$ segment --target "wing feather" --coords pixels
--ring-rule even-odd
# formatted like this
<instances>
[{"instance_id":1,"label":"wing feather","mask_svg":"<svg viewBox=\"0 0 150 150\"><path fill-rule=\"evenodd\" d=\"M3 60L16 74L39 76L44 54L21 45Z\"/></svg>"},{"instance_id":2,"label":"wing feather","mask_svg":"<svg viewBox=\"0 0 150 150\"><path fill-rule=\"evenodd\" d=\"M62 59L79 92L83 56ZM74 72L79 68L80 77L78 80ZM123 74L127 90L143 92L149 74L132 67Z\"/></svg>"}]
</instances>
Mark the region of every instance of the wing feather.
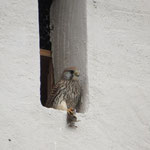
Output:
<instances>
[{"instance_id":1,"label":"wing feather","mask_svg":"<svg viewBox=\"0 0 150 150\"><path fill-rule=\"evenodd\" d=\"M63 84L64 86L64 82L65 81L61 80L60 81L56 83L51 92L46 103L46 107L52 107L53 106L53 102L54 102L56 96L59 95L60 92L64 89Z\"/></svg>"}]
</instances>

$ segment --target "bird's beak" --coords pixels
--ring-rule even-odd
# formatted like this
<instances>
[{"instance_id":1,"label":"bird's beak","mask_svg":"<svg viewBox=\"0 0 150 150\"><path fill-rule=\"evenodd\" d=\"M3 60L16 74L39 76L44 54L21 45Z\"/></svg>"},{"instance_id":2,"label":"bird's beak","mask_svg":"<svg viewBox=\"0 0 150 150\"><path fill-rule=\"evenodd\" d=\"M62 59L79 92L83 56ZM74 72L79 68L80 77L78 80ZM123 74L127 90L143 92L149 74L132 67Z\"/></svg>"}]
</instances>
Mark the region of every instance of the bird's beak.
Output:
<instances>
[{"instance_id":1,"label":"bird's beak","mask_svg":"<svg viewBox=\"0 0 150 150\"><path fill-rule=\"evenodd\" d=\"M75 76L79 77L80 73L79 71L75 71L74 74Z\"/></svg>"}]
</instances>

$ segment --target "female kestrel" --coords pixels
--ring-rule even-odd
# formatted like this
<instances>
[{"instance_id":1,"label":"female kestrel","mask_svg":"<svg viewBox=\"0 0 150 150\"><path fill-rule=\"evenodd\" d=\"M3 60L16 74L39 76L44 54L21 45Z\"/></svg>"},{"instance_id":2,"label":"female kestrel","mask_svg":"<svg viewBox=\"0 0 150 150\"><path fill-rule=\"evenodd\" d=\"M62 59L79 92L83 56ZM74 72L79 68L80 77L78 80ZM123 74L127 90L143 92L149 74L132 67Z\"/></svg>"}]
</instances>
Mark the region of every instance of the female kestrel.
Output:
<instances>
[{"instance_id":1,"label":"female kestrel","mask_svg":"<svg viewBox=\"0 0 150 150\"><path fill-rule=\"evenodd\" d=\"M68 68L63 71L60 81L58 81L52 90L52 93L51 91L50 96L46 104L47 107L52 107L56 109L63 110L74 109L78 109L77 107L79 106L81 98L81 89L78 78L79 78L79 71L74 67L70 67L72 68Z\"/></svg>"}]
</instances>

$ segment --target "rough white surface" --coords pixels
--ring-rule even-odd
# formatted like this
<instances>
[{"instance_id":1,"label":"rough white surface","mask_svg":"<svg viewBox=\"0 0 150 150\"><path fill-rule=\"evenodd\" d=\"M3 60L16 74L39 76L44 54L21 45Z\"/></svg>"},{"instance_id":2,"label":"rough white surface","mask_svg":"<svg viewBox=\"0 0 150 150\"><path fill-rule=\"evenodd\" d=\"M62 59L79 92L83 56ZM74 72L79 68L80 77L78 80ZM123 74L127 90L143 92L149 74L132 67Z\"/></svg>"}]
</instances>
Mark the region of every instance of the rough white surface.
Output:
<instances>
[{"instance_id":1,"label":"rough white surface","mask_svg":"<svg viewBox=\"0 0 150 150\"><path fill-rule=\"evenodd\" d=\"M97 132L97 136L99 139L99 149L127 150L146 150L150 149L150 0L137 0L133 1L129 0L92 0L88 2L87 17L88 29L87 27L88 35L88 61L89 87L90 102L89 113L94 114L93 119L95 121L92 123L98 127L93 129Z\"/></svg>"},{"instance_id":2,"label":"rough white surface","mask_svg":"<svg viewBox=\"0 0 150 150\"><path fill-rule=\"evenodd\" d=\"M78 114L80 121L77 129L67 129L65 122L66 116L64 112L51 109L47 109L41 106L39 95L40 84L39 75L39 53L37 1L31 0L24 0L18 1L7 0L1 1L0 10L0 98L1 102L0 109L0 150L66 150L70 149L75 150L148 150L150 149L150 71L149 67L150 63L150 27L150 0L137 0L133 1L129 0L112 0L108 1L104 0L88 0L87 5L87 25L88 45L87 49L88 67L87 67L89 82L89 109L83 114ZM81 0L62 0L55 0L63 4L58 9L60 13L67 12L71 5L70 1L74 5L81 4ZM77 5L83 7L79 10L84 12L85 6L84 0L84 5ZM78 13L70 9L70 13ZM83 61L83 67L86 66L85 61ZM78 28L69 28L74 31ZM63 29L68 33L68 28ZM60 28L64 25L62 21ZM81 62L74 65L81 65ZM81 17L79 12L78 18ZM58 34L62 34L61 30ZM83 52L86 53L86 48ZM66 66L70 64L65 63Z\"/></svg>"}]
</instances>

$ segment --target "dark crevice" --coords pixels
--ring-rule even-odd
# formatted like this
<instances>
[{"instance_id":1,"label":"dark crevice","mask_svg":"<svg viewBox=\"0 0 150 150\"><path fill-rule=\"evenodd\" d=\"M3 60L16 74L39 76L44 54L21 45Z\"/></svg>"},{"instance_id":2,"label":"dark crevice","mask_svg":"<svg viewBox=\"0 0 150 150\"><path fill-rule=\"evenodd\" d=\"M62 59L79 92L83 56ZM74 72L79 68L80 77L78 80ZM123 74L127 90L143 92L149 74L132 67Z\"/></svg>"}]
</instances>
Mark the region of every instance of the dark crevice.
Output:
<instances>
[{"instance_id":1,"label":"dark crevice","mask_svg":"<svg viewBox=\"0 0 150 150\"><path fill-rule=\"evenodd\" d=\"M52 0L38 0L39 8L39 25L40 43L40 49L51 50L50 33L50 9L52 2ZM53 74L51 67L52 65L52 58L41 56L40 57L40 74L41 86L40 93L41 97L40 97L42 105L45 106L46 101L48 97L48 94L50 90L50 86L51 85L48 85L53 83L53 81L51 81L51 77Z\"/></svg>"},{"instance_id":2,"label":"dark crevice","mask_svg":"<svg viewBox=\"0 0 150 150\"><path fill-rule=\"evenodd\" d=\"M52 0L38 0L39 4L39 24L40 40L40 48L49 50L51 49L50 36L50 7L52 3Z\"/></svg>"}]
</instances>

